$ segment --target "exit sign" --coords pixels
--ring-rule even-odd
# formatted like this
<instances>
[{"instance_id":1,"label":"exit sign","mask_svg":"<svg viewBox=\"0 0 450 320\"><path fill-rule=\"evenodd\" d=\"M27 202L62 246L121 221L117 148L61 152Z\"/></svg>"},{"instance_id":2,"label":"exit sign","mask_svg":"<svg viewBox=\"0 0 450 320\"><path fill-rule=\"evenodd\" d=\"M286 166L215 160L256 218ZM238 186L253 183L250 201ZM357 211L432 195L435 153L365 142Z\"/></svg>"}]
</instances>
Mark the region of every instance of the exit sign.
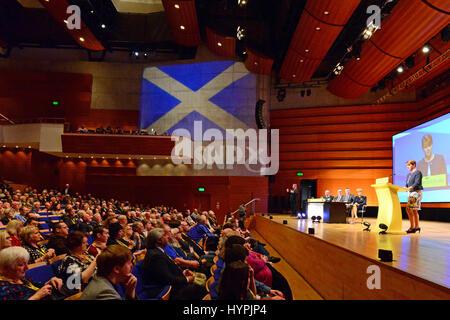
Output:
<instances>
[{"instance_id":1,"label":"exit sign","mask_svg":"<svg viewBox=\"0 0 450 320\"><path fill-rule=\"evenodd\" d=\"M301 172L297 172L296 175L299 176L303 176L303 173Z\"/></svg>"},{"instance_id":2,"label":"exit sign","mask_svg":"<svg viewBox=\"0 0 450 320\"><path fill-rule=\"evenodd\" d=\"M199 187L198 190L200 192L204 192L205 190L205 188L201 187Z\"/></svg>"}]
</instances>

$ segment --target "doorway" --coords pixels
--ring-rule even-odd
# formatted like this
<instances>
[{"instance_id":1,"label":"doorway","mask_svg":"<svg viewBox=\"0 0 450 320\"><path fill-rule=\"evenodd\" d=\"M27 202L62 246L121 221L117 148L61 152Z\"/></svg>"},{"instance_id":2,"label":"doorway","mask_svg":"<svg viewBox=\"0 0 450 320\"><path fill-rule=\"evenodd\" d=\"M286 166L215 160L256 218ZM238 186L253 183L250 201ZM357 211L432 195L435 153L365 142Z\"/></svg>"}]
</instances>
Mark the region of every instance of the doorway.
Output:
<instances>
[{"instance_id":1,"label":"doorway","mask_svg":"<svg viewBox=\"0 0 450 320\"><path fill-rule=\"evenodd\" d=\"M194 208L197 208L199 212L205 211L209 211L211 207L211 195L209 194L196 194L194 198Z\"/></svg>"},{"instance_id":2,"label":"doorway","mask_svg":"<svg viewBox=\"0 0 450 320\"><path fill-rule=\"evenodd\" d=\"M316 198L317 196L317 179L304 179L300 180L300 211L305 214L307 207L307 200L311 198Z\"/></svg>"}]
</instances>

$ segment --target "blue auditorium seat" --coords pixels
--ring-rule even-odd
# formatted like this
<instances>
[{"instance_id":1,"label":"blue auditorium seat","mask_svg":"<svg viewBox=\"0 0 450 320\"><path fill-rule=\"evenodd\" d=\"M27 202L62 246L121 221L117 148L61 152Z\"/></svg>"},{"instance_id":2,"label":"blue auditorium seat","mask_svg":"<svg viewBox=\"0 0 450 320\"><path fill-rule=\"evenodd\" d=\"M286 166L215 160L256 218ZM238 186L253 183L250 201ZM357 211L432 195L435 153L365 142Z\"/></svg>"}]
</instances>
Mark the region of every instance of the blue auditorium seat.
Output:
<instances>
[{"instance_id":1,"label":"blue auditorium seat","mask_svg":"<svg viewBox=\"0 0 450 320\"><path fill-rule=\"evenodd\" d=\"M26 277L38 282L45 283L50 280L50 279L56 275L51 265L44 265L42 266L27 270L25 273Z\"/></svg>"},{"instance_id":2,"label":"blue auditorium seat","mask_svg":"<svg viewBox=\"0 0 450 320\"><path fill-rule=\"evenodd\" d=\"M92 243L93 243L95 239L93 234L90 234L87 240L88 244L89 247Z\"/></svg>"},{"instance_id":3,"label":"blue auditorium seat","mask_svg":"<svg viewBox=\"0 0 450 320\"><path fill-rule=\"evenodd\" d=\"M143 264L144 260L141 260L134 266L132 270L132 274L137 278L137 283L135 291L136 292L136 296L141 300L159 300L170 290L171 286L169 285L165 286L164 288L156 297L152 298L148 297L146 290L150 286L144 286L143 281Z\"/></svg>"}]
</instances>

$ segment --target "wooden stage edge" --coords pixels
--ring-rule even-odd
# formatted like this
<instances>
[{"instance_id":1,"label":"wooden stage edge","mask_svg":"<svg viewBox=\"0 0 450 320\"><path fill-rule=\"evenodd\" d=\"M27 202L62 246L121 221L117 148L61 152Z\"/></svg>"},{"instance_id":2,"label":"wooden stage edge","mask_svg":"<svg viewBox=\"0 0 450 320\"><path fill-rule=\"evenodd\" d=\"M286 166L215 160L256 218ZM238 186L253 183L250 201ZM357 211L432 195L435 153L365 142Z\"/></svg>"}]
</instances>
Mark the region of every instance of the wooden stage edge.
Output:
<instances>
[{"instance_id":1,"label":"wooden stage edge","mask_svg":"<svg viewBox=\"0 0 450 320\"><path fill-rule=\"evenodd\" d=\"M326 300L400 300L409 299L418 300L441 299L450 300L450 223L434 222L421 222L422 234L394 235L380 235L374 232L364 232L362 224L335 224L313 223L309 220L302 220L286 215L274 215L272 220L265 216L256 215L254 221L253 227L281 256L299 274ZM378 249L392 250L394 262L381 262L378 258ZM315 235L308 234L308 227L314 227ZM364 219L374 225L376 219ZM408 229L408 222L403 220L404 229ZM379 282L374 278L379 275ZM283 220L287 220L287 224L283 224Z\"/></svg>"}]
</instances>

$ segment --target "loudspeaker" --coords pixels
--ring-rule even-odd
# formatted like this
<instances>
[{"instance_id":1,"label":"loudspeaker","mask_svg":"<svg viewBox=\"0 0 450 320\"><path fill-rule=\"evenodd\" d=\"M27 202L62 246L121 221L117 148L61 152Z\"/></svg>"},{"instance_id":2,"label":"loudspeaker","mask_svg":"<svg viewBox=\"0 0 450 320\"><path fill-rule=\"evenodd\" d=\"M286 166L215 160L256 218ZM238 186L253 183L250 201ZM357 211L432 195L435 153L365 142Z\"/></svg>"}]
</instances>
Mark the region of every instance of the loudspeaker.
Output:
<instances>
[{"instance_id":1,"label":"loudspeaker","mask_svg":"<svg viewBox=\"0 0 450 320\"><path fill-rule=\"evenodd\" d=\"M381 261L386 262L391 262L393 261L393 257L392 252L391 250L387 250L379 249L378 253L378 257Z\"/></svg>"},{"instance_id":2,"label":"loudspeaker","mask_svg":"<svg viewBox=\"0 0 450 320\"><path fill-rule=\"evenodd\" d=\"M288 223L287 220L283 220L283 224L287 224Z\"/></svg>"},{"instance_id":3,"label":"loudspeaker","mask_svg":"<svg viewBox=\"0 0 450 320\"><path fill-rule=\"evenodd\" d=\"M263 105L265 102L265 100L261 100L261 99L257 101L255 108L255 114L256 124L259 130L260 129L266 129L266 125L264 120L263 109Z\"/></svg>"},{"instance_id":4,"label":"loudspeaker","mask_svg":"<svg viewBox=\"0 0 450 320\"><path fill-rule=\"evenodd\" d=\"M308 234L314 234L314 230L315 232L314 228L308 228Z\"/></svg>"}]
</instances>

